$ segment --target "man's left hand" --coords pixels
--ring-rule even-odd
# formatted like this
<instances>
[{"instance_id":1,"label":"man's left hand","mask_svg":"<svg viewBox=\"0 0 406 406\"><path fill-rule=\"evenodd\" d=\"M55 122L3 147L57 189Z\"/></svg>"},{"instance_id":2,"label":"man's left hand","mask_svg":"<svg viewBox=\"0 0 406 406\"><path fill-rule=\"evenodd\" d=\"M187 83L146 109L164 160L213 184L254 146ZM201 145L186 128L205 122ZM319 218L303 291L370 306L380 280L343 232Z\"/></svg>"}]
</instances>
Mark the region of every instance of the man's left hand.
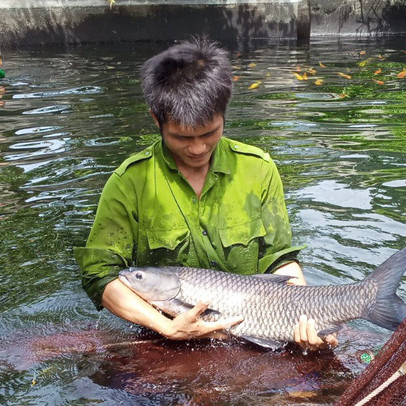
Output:
<instances>
[{"instance_id":1,"label":"man's left hand","mask_svg":"<svg viewBox=\"0 0 406 406\"><path fill-rule=\"evenodd\" d=\"M330 334L323 338L319 337L315 328L315 320L311 318L309 320L306 315L301 315L298 324L294 328L294 341L305 351L313 351L326 348L335 348L338 344L338 340L335 334Z\"/></svg>"}]
</instances>

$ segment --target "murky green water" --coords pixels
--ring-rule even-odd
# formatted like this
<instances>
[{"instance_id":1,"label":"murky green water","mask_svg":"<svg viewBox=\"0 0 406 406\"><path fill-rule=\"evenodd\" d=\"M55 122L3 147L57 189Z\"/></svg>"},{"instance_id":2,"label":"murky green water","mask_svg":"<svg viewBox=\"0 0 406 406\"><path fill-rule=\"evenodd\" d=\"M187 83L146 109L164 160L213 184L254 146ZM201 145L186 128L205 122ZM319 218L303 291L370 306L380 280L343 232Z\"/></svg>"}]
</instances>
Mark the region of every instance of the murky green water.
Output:
<instances>
[{"instance_id":1,"label":"murky green water","mask_svg":"<svg viewBox=\"0 0 406 406\"><path fill-rule=\"evenodd\" d=\"M382 345L391 334L362 321L353 323L340 335L341 346L333 353L305 357L297 352L265 353L244 344L173 344L148 336L105 312L98 314L80 287L78 268L73 261L72 246L84 245L102 186L113 169L130 154L151 143L158 136L141 95L138 73L143 60L167 46L148 43L125 47L95 47L31 49L3 54L6 78L0 81L0 399L1 405L185 404L252 405L275 404L332 404L352 378L365 367L356 358L357 351ZM253 46L248 50L232 50L235 73L235 95L228 111L226 135L263 147L272 154L283 176L296 244L308 243L300 258L310 284L344 283L363 278L395 251L406 246L406 76L406 50L404 38L378 41L352 40L313 42L306 48L287 43ZM406 278L398 291L406 299Z\"/></svg>"}]
</instances>

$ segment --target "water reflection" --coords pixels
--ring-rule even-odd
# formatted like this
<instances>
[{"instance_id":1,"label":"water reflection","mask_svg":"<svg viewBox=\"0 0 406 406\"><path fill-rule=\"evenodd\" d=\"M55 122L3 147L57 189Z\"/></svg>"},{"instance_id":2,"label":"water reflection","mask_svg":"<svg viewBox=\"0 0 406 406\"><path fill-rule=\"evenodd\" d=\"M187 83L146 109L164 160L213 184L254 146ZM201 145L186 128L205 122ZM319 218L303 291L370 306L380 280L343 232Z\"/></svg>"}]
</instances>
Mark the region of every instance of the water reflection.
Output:
<instances>
[{"instance_id":1,"label":"water reflection","mask_svg":"<svg viewBox=\"0 0 406 406\"><path fill-rule=\"evenodd\" d=\"M211 404L293 404L310 401L314 404L332 404L353 375L365 367L354 357L358 350L374 348L384 343L390 334L359 320L341 334L341 347L333 353L303 357L299 352L265 353L241 343L221 344L172 344L150 336L146 343L124 323L104 313L98 315L80 287L78 271L72 256L72 246L84 244L96 208L100 192L111 171L130 155L159 138L142 97L137 73L143 60L164 48L167 44L141 44L124 47L82 47L67 49L12 51L4 61L9 76L0 85L0 290L0 381L0 403L52 404L98 402L108 404ZM406 80L397 76L406 65L402 40L388 39L380 41L313 42L308 49L287 43L253 45L250 51L232 52L236 90L226 119L226 135L266 148L278 164L284 181L296 244L308 244L300 257L310 284L343 283L361 279L396 250L406 246ZM406 300L406 278L398 292Z\"/></svg>"}]
</instances>

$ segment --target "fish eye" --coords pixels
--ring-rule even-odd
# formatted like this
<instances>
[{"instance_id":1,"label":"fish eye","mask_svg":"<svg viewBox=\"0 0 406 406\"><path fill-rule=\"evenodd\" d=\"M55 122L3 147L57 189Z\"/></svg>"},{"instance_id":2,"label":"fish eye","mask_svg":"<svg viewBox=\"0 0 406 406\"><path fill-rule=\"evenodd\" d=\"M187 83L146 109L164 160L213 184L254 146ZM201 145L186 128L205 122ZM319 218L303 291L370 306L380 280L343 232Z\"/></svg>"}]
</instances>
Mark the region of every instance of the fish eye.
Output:
<instances>
[{"instance_id":1,"label":"fish eye","mask_svg":"<svg viewBox=\"0 0 406 406\"><path fill-rule=\"evenodd\" d=\"M137 280L141 280L143 277L142 273L140 272L136 272L135 277Z\"/></svg>"}]
</instances>

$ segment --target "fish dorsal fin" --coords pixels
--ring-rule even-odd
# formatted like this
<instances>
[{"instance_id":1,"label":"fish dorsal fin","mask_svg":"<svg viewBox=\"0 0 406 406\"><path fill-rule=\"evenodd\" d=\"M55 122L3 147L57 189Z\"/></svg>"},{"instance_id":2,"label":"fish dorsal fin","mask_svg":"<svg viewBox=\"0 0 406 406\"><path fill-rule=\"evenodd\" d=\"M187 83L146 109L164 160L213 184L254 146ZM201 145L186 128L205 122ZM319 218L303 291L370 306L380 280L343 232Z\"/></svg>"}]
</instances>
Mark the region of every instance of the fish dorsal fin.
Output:
<instances>
[{"instance_id":1,"label":"fish dorsal fin","mask_svg":"<svg viewBox=\"0 0 406 406\"><path fill-rule=\"evenodd\" d=\"M260 278L267 280L274 283L286 283L291 279L296 278L288 275L270 274L265 273L263 274L256 274L252 275L253 277Z\"/></svg>"},{"instance_id":2,"label":"fish dorsal fin","mask_svg":"<svg viewBox=\"0 0 406 406\"><path fill-rule=\"evenodd\" d=\"M244 335L240 336L247 341L248 341L264 348L275 350L278 350L282 348L287 344L280 341L279 341L263 338L256 337L252 336Z\"/></svg>"}]
</instances>

